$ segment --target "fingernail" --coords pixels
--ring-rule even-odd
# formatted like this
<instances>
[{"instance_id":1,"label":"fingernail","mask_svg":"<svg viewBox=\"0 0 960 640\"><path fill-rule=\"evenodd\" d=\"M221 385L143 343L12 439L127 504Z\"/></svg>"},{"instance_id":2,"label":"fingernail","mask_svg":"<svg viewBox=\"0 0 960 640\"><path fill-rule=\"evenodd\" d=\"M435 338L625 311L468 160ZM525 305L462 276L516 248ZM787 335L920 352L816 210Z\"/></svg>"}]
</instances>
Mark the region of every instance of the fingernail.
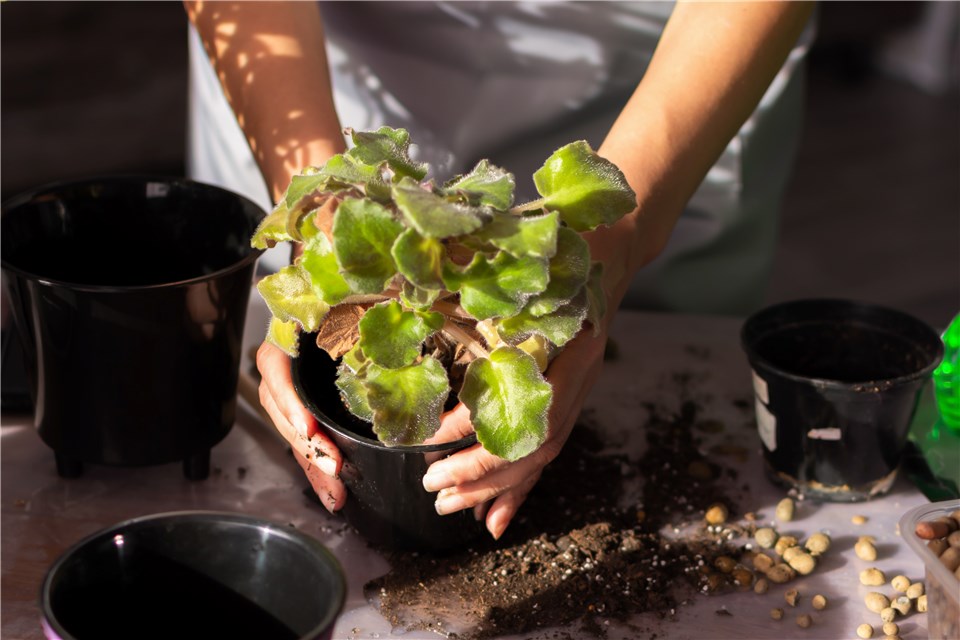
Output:
<instances>
[{"instance_id":1,"label":"fingernail","mask_svg":"<svg viewBox=\"0 0 960 640\"><path fill-rule=\"evenodd\" d=\"M439 515L446 515L463 509L467 506L462 496L458 494L447 493L441 492L435 502L435 509Z\"/></svg>"},{"instance_id":2,"label":"fingernail","mask_svg":"<svg viewBox=\"0 0 960 640\"><path fill-rule=\"evenodd\" d=\"M308 427L306 423L303 419L298 418L293 423L296 429L300 436L304 438L308 438Z\"/></svg>"},{"instance_id":3,"label":"fingernail","mask_svg":"<svg viewBox=\"0 0 960 640\"><path fill-rule=\"evenodd\" d=\"M325 497L322 501L324 505L331 514L335 513L336 505L336 499L333 494L328 492Z\"/></svg>"},{"instance_id":4,"label":"fingernail","mask_svg":"<svg viewBox=\"0 0 960 640\"><path fill-rule=\"evenodd\" d=\"M487 510L488 503L483 503L476 505L473 509L473 513L475 520L479 522L484 520Z\"/></svg>"},{"instance_id":5,"label":"fingernail","mask_svg":"<svg viewBox=\"0 0 960 640\"><path fill-rule=\"evenodd\" d=\"M501 523L497 520L488 523L488 530L492 536L495 540L499 540L505 531L509 523Z\"/></svg>"},{"instance_id":6,"label":"fingernail","mask_svg":"<svg viewBox=\"0 0 960 640\"><path fill-rule=\"evenodd\" d=\"M424 476L422 482L424 489L429 492L436 492L453 485L451 477L443 470L429 470Z\"/></svg>"},{"instance_id":7,"label":"fingernail","mask_svg":"<svg viewBox=\"0 0 960 640\"><path fill-rule=\"evenodd\" d=\"M317 455L316 463L321 472L330 477L335 478L337 477L337 463L333 458L327 455Z\"/></svg>"}]
</instances>

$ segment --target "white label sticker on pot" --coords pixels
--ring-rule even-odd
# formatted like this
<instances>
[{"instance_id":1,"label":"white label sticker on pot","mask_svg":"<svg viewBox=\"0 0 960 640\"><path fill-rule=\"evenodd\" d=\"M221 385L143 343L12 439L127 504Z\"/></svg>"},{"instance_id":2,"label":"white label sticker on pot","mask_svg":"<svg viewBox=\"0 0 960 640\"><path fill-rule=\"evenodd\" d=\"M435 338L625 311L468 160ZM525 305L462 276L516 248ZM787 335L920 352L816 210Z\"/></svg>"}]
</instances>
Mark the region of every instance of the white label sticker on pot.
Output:
<instances>
[{"instance_id":1,"label":"white label sticker on pot","mask_svg":"<svg viewBox=\"0 0 960 640\"><path fill-rule=\"evenodd\" d=\"M771 452L776 450L776 418L768 409L758 396L755 402L755 409L759 435L765 447Z\"/></svg>"},{"instance_id":2,"label":"white label sticker on pot","mask_svg":"<svg viewBox=\"0 0 960 640\"><path fill-rule=\"evenodd\" d=\"M161 198L167 196L170 188L168 184L157 182L148 182L146 185L146 198Z\"/></svg>"},{"instance_id":3,"label":"white label sticker on pot","mask_svg":"<svg viewBox=\"0 0 960 640\"><path fill-rule=\"evenodd\" d=\"M838 441L842 439L842 434L840 429L835 427L829 427L831 428L810 429L807 433L807 437L811 439L815 439L833 441Z\"/></svg>"},{"instance_id":4,"label":"white label sticker on pot","mask_svg":"<svg viewBox=\"0 0 960 640\"><path fill-rule=\"evenodd\" d=\"M753 387L757 396L765 405L769 405L769 400L768 389L766 381L758 375L755 371L751 370L753 379Z\"/></svg>"}]
</instances>

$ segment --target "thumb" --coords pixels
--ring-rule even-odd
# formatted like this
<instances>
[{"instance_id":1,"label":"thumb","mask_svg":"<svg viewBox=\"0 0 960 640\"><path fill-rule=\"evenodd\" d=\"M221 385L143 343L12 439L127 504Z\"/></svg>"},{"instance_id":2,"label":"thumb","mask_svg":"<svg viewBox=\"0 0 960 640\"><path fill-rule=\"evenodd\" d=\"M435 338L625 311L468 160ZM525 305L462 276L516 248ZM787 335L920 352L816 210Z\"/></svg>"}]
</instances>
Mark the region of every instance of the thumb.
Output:
<instances>
[{"instance_id":1,"label":"thumb","mask_svg":"<svg viewBox=\"0 0 960 640\"><path fill-rule=\"evenodd\" d=\"M441 417L441 425L437 432L431 437L424 441L424 444L436 444L455 441L474 433L473 425L470 421L470 413L468 408L463 403L459 403L455 408L445 413Z\"/></svg>"}]
</instances>

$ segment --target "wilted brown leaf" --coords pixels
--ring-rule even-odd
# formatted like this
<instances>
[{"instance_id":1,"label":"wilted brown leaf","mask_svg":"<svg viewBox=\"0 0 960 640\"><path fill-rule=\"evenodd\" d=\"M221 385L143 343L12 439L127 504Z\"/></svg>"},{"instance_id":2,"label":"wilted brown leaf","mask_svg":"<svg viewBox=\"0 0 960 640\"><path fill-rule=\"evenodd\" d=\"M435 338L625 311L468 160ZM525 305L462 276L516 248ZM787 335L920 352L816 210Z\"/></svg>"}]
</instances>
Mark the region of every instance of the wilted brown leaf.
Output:
<instances>
[{"instance_id":1,"label":"wilted brown leaf","mask_svg":"<svg viewBox=\"0 0 960 640\"><path fill-rule=\"evenodd\" d=\"M331 308L321 325L317 335L316 343L318 347L325 350L333 359L337 359L350 350L356 343L359 338L359 331L358 324L366 310L366 305L357 305L341 304Z\"/></svg>"}]
</instances>

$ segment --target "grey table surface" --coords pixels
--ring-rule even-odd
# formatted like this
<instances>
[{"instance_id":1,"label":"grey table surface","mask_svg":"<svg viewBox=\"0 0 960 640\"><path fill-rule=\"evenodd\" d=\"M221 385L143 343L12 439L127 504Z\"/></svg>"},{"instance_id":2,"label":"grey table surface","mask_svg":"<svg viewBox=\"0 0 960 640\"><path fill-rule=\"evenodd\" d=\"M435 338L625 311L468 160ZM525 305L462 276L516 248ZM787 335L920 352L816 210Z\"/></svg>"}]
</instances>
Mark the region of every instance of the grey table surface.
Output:
<instances>
[{"instance_id":1,"label":"grey table surface","mask_svg":"<svg viewBox=\"0 0 960 640\"><path fill-rule=\"evenodd\" d=\"M88 467L82 477L68 480L57 477L52 452L40 441L29 416L4 416L0 437L2 568L2 637L11 640L42 639L37 598L45 571L61 552L87 534L118 521L147 514L188 509L209 509L242 512L293 525L327 545L341 562L348 577L348 598L333 635L339 639L402 637L411 640L438 638L433 632L394 630L362 593L364 583L390 570L386 558L375 552L337 516L330 515L304 498L305 479L283 443L253 408L241 400L235 427L212 451L213 474L206 481L192 482L183 478L179 464L134 468ZM823 593L831 603L824 611L812 611L808 602L778 622L769 617L771 607L785 607L781 585L762 596L744 592L694 598L666 621L645 613L637 621L667 638L854 638L857 625L868 621L878 627L877 616L864 609L863 596L870 588L859 585L858 572L867 565L852 553L858 535L875 535L881 555L874 564L891 576L903 573L915 581L923 578L923 564L899 537L897 522L908 509L929 502L909 481L900 477L889 494L866 503L848 504L802 502L788 530L799 537L821 530L831 534L835 545L817 571L788 585L806 594ZM733 318L622 312L615 318L612 331L620 356L607 364L587 403L616 446L638 449L645 446L636 426L644 423L644 401L668 407L680 401L667 382L679 371L695 380L704 416L731 423L744 422L743 399L752 399L751 372L739 345L740 320ZM747 463L739 466L739 483L749 488L742 502L764 519L772 521L775 504L785 493L768 482L762 468L757 432L741 428L737 436L750 452ZM249 347L258 344L267 314L256 294L251 301L245 341ZM900 621L904 639L926 637L926 614L915 614ZM798 612L812 613L814 626L802 630L792 620ZM608 638L633 637L630 630L610 621ZM577 638L577 627L522 635L526 638L547 638L559 630ZM855 513L869 517L867 525L857 526L850 521ZM715 615L721 607L733 615Z\"/></svg>"}]
</instances>

